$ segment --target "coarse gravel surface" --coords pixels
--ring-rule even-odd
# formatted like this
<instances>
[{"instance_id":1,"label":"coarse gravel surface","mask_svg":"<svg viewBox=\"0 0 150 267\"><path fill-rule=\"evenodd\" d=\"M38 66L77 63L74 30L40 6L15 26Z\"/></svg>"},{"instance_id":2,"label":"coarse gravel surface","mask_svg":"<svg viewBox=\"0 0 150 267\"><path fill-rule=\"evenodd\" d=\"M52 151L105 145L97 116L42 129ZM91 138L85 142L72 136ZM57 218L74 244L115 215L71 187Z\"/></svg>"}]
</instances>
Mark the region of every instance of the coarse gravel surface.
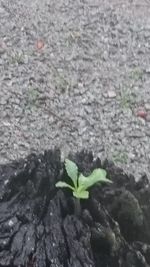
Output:
<instances>
[{"instance_id":1,"label":"coarse gravel surface","mask_svg":"<svg viewBox=\"0 0 150 267\"><path fill-rule=\"evenodd\" d=\"M130 173L134 174L137 178L146 172L149 177L150 167L150 29L150 1L108 0L25 0L0 0L0 163L4 163L23 157L32 152L38 152L55 146L60 147L65 157L69 151L85 149L93 151L103 159L107 157Z\"/></svg>"}]
</instances>

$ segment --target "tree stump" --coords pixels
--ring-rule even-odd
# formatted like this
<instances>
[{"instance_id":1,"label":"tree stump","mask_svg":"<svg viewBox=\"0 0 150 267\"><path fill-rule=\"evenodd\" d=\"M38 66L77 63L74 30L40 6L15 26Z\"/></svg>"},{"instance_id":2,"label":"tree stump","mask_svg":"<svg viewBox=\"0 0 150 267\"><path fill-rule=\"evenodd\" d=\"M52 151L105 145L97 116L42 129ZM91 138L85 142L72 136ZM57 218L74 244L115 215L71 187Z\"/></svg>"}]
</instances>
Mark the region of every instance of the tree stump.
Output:
<instances>
[{"instance_id":1,"label":"tree stump","mask_svg":"<svg viewBox=\"0 0 150 267\"><path fill-rule=\"evenodd\" d=\"M90 198L81 202L82 212L79 218L74 213L74 200L71 193L67 190L58 190L55 186L57 181L66 179L66 175L63 164L60 159L60 150L51 150L39 155L30 155L26 159L6 165L0 166L0 267L111 267L146 267L150 265L150 186L147 177L142 177L140 181L136 183L133 176L127 176L123 171L107 161L102 165L99 159L94 160L91 153L83 152L68 156L78 164L79 170L85 174L89 174L95 168L101 167L106 169L109 177L113 180L113 185L96 185L90 191Z\"/></svg>"}]
</instances>

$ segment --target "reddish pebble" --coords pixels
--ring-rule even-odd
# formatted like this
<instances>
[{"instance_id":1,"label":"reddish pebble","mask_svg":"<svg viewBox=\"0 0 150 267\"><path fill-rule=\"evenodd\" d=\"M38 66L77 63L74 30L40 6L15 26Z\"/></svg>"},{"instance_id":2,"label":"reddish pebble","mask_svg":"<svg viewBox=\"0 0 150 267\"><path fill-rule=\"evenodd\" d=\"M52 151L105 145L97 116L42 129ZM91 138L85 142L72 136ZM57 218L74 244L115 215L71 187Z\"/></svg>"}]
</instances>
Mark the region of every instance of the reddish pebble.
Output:
<instances>
[{"instance_id":1,"label":"reddish pebble","mask_svg":"<svg viewBox=\"0 0 150 267\"><path fill-rule=\"evenodd\" d=\"M44 47L44 42L42 40L38 40L36 44L37 49L40 50Z\"/></svg>"},{"instance_id":2,"label":"reddish pebble","mask_svg":"<svg viewBox=\"0 0 150 267\"><path fill-rule=\"evenodd\" d=\"M144 110L140 110L138 111L137 112L137 116L140 117L144 119L146 119L147 115L147 112Z\"/></svg>"}]
</instances>

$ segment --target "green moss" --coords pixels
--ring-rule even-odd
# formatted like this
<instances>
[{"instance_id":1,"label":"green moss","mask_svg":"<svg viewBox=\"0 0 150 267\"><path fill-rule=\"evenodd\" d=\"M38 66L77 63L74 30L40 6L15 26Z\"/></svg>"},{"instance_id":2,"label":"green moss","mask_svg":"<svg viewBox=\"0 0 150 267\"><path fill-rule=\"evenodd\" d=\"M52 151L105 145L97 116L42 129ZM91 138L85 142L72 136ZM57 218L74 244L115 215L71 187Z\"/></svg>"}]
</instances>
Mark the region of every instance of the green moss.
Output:
<instances>
[{"instance_id":1,"label":"green moss","mask_svg":"<svg viewBox=\"0 0 150 267\"><path fill-rule=\"evenodd\" d=\"M119 151L121 152L117 152L113 154L112 158L115 163L120 162L118 163L127 164L128 158L128 156L126 152L124 151Z\"/></svg>"}]
</instances>

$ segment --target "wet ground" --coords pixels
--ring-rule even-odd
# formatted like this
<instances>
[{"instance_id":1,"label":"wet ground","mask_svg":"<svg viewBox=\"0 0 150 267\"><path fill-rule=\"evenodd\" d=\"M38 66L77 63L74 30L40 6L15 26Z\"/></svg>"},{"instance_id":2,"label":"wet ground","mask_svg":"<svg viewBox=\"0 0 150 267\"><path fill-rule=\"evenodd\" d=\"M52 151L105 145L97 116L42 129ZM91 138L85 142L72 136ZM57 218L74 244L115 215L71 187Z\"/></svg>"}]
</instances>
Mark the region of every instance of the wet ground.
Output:
<instances>
[{"instance_id":1,"label":"wet ground","mask_svg":"<svg viewBox=\"0 0 150 267\"><path fill-rule=\"evenodd\" d=\"M144 172L149 173L150 159L149 153L150 149L150 48L150 1L84 0L58 0L42 0L22 1L12 0L0 0L0 163L2 163L25 156L31 152L39 151L59 145L65 156L70 151L75 151L84 148L93 151L102 158L110 158L126 170L138 177Z\"/></svg>"}]
</instances>

